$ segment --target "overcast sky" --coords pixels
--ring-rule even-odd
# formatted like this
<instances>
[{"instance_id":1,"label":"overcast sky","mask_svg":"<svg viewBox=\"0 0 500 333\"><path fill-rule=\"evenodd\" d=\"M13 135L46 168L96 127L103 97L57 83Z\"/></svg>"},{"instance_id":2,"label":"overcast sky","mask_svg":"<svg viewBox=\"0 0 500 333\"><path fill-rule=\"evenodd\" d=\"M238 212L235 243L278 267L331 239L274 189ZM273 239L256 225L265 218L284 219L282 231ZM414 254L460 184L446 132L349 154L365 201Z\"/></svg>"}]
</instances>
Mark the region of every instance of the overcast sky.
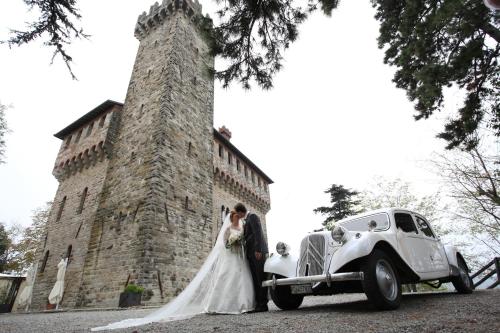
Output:
<instances>
[{"instance_id":1,"label":"overcast sky","mask_svg":"<svg viewBox=\"0 0 500 333\"><path fill-rule=\"evenodd\" d=\"M226 126L233 132L232 142L275 181L271 188L272 209L268 216L268 229L271 248L279 239L296 246L305 233L320 226L322 218L313 214L314 208L328 203L328 197L322 192L333 183L362 191L377 175L410 181L418 193L429 194L439 190L435 177L426 170L424 161L435 151L443 150L443 142L435 138L443 123L437 119L415 122L413 106L407 99L404 91L396 89L392 81L393 69L383 63L383 52L377 48L378 25L369 1L343 1L330 18L317 13L301 27L299 38L285 54L284 69L275 77L275 89L263 92L256 87L245 92L238 85L225 90L216 82L215 99L215 127ZM7 136L7 163L0 166L0 221L28 225L33 209L52 199L57 188L57 180L50 174L61 142L52 135L107 99L124 101L138 45L133 33L137 16L155 1L79 0L83 28L92 36L89 41L77 42L70 48L78 81L73 81L59 57L50 66L51 50L38 43L10 50L4 46L0 46L0 102L13 105L7 113L7 120L12 133ZM0 39L6 39L9 28L22 28L27 17L22 0L0 2ZM214 1L201 1L205 11L213 17ZM449 96L451 108L459 102L458 95Z\"/></svg>"}]
</instances>

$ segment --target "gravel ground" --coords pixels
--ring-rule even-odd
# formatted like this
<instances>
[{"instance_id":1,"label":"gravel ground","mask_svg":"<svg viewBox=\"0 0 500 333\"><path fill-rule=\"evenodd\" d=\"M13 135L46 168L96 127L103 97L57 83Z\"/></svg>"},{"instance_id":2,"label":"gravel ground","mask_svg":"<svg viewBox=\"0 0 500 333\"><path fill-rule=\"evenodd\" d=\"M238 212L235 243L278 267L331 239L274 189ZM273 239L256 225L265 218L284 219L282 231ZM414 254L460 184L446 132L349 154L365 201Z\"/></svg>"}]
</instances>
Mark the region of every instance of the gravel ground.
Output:
<instances>
[{"instance_id":1,"label":"gravel ground","mask_svg":"<svg viewBox=\"0 0 500 333\"><path fill-rule=\"evenodd\" d=\"M291 311L280 311L270 302L270 311L266 313L259 313L239 315L200 315L188 320L153 324L139 327L112 331L117 333L172 332L178 333L191 332L257 332L261 333L280 332L477 332L500 332L500 290L479 290L470 295L460 295L453 293L441 293L404 295L401 306L398 310L385 312L375 312L362 294L329 296L325 297L307 297L299 310ZM128 318L144 316L155 309L139 309L135 310L89 311L23 314L0 314L0 333L43 332L89 332L89 328Z\"/></svg>"}]
</instances>

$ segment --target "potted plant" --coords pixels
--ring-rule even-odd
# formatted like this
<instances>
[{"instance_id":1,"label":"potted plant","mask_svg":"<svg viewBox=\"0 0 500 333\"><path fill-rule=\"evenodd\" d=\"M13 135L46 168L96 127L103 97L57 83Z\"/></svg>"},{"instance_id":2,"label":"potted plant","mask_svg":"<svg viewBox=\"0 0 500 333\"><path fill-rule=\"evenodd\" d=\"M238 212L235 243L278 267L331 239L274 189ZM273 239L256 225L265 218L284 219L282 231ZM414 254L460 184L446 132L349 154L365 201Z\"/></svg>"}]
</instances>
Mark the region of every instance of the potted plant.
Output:
<instances>
[{"instance_id":1,"label":"potted plant","mask_svg":"<svg viewBox=\"0 0 500 333\"><path fill-rule=\"evenodd\" d=\"M120 293L119 303L119 307L124 307L139 306L141 302L141 297L144 290L144 288L140 286L133 284L129 284L125 287L124 292Z\"/></svg>"}]
</instances>

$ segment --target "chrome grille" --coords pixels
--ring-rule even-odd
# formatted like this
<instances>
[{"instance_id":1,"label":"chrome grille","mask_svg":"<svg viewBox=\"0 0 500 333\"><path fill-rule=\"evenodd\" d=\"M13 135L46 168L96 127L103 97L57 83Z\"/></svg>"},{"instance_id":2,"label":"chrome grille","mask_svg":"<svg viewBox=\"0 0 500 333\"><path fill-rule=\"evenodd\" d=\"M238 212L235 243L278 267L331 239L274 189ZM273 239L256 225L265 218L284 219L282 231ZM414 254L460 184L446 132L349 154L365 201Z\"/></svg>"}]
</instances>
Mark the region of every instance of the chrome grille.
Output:
<instances>
[{"instance_id":1,"label":"chrome grille","mask_svg":"<svg viewBox=\"0 0 500 333\"><path fill-rule=\"evenodd\" d=\"M307 276L323 274L325 269L326 244L326 240L324 234L313 234L304 238L301 243L300 252L300 257L298 267L298 276Z\"/></svg>"}]
</instances>

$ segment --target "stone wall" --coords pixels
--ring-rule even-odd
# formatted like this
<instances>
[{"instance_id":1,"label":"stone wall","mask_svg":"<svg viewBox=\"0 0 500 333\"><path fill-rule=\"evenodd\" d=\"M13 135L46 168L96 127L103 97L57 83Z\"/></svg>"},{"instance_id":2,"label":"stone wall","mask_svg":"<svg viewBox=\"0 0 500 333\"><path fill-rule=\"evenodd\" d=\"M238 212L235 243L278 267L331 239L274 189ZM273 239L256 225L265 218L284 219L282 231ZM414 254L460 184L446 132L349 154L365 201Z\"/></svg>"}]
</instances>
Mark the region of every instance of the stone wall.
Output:
<instances>
[{"instance_id":1,"label":"stone wall","mask_svg":"<svg viewBox=\"0 0 500 333\"><path fill-rule=\"evenodd\" d=\"M107 158L101 160L68 178L60 182L53 204L47 227L47 238L43 248L39 250L37 256L39 260L37 277L33 292L33 299L31 308L36 310L45 309L48 302L48 296L56 281L57 265L62 258L67 256L68 250L71 245L71 254L65 278L65 293L62 301L65 307L72 307L76 306L76 300L82 281L82 269L87 253L92 221L94 220L109 161ZM85 188L88 188L84 199Z\"/></svg>"}]
</instances>

